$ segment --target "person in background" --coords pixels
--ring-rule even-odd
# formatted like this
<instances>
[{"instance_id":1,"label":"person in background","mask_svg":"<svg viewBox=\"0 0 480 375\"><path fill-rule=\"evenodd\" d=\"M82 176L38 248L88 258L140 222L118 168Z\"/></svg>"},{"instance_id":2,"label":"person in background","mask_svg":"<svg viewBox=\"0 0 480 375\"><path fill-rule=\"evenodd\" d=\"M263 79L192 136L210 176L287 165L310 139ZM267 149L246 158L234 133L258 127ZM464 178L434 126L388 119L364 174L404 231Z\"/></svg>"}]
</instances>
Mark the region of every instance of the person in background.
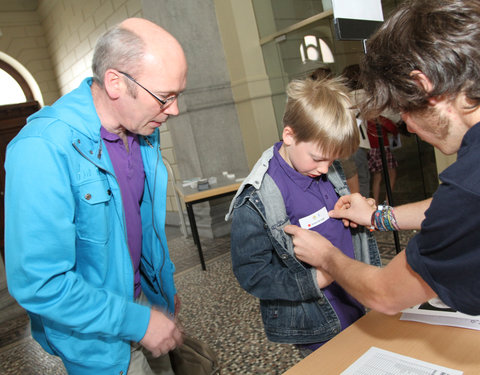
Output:
<instances>
[{"instance_id":1,"label":"person in background","mask_svg":"<svg viewBox=\"0 0 480 375\"><path fill-rule=\"evenodd\" d=\"M282 343L296 344L303 355L309 354L355 321L365 313L365 309L342 288L314 268L300 261L294 256L292 240L282 231L285 225L292 223L328 237L348 257L379 265L380 259L375 240L369 231L362 228L345 228L341 222L329 218L327 212L333 208L339 197L349 192L338 158L347 157L355 151L358 145L358 129L347 91L340 79L307 80L294 80L287 87L287 102L283 120L284 127L282 141L265 151L241 186L232 202L227 219L232 215L231 240L231 251L233 271L241 286L248 292L260 299L260 306L266 334L269 340Z\"/></svg>"},{"instance_id":2,"label":"person in background","mask_svg":"<svg viewBox=\"0 0 480 375\"><path fill-rule=\"evenodd\" d=\"M319 80L327 78L329 78L332 76L332 72L330 68L324 67L319 67L312 72L310 73L309 78L313 79L314 80Z\"/></svg>"},{"instance_id":3,"label":"person in background","mask_svg":"<svg viewBox=\"0 0 480 375\"><path fill-rule=\"evenodd\" d=\"M403 3L368 41L366 55L362 64L363 84L367 97L363 112L367 118L375 118L387 108L400 113L409 130L447 155L457 154L457 160L440 174L441 183L432 199L395 207L376 206L359 194L341 197L329 217L342 219L346 225L361 225L384 231L393 230L421 229L404 250L394 257L385 268L372 267L348 258L334 243L317 233L294 226L285 226L285 232L292 235L296 254L299 259L321 269L340 284L347 292L368 307L390 315L438 296L448 306L465 314L480 315L480 279L477 274L480 266L480 171L477 164L480 159L480 55L478 47L480 40L480 2L476 0L410 0Z\"/></svg>"},{"instance_id":4,"label":"person in background","mask_svg":"<svg viewBox=\"0 0 480 375\"><path fill-rule=\"evenodd\" d=\"M130 18L105 33L96 44L92 64L93 78L86 78L78 88L60 98L57 102L29 117L27 124L8 146L6 157L5 232L6 268L9 292L30 315L32 335L47 352L61 358L69 374L153 374L141 349L145 348L158 358L161 374L173 374L167 353L182 343L182 333L175 317L180 305L173 280L174 266L170 260L165 233L167 174L160 152L159 127L178 112L177 97L186 87L187 62L181 46L173 36L157 25L144 19Z\"/></svg>"},{"instance_id":5,"label":"person in background","mask_svg":"<svg viewBox=\"0 0 480 375\"><path fill-rule=\"evenodd\" d=\"M368 165L372 181L372 196L375 202L379 202L380 190L383 168L379 137L378 133L377 122L380 126L385 155L387 163L390 185L391 190L393 191L395 185L396 175L396 168L398 168L398 163L390 148L389 139L388 135L391 134L397 137L398 133L396 125L389 119L383 116L380 116L375 119L368 121L367 130L369 141L371 147L368 153ZM387 197L384 201L388 201Z\"/></svg>"}]
</instances>

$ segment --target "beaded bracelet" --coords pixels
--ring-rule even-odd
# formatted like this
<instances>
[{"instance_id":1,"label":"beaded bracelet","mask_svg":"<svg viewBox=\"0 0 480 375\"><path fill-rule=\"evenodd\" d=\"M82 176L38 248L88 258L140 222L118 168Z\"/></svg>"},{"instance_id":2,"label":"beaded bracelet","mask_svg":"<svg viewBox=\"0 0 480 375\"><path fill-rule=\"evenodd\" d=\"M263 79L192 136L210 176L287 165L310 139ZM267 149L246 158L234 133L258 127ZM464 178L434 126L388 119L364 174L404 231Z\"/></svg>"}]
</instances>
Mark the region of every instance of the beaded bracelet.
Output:
<instances>
[{"instance_id":1,"label":"beaded bracelet","mask_svg":"<svg viewBox=\"0 0 480 375\"><path fill-rule=\"evenodd\" d=\"M372 213L370 230L389 231L398 231L399 227L393 212L393 207L383 204L378 206L377 210Z\"/></svg>"}]
</instances>

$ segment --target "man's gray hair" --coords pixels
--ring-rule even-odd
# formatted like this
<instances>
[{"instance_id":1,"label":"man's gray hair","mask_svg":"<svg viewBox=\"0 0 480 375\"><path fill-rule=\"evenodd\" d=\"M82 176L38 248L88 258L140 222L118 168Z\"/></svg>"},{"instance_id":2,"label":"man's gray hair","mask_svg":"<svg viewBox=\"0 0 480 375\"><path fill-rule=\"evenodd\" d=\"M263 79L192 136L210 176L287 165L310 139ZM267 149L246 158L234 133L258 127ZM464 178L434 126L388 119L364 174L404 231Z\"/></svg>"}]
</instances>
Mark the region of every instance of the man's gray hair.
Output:
<instances>
[{"instance_id":1,"label":"man's gray hair","mask_svg":"<svg viewBox=\"0 0 480 375\"><path fill-rule=\"evenodd\" d=\"M93 78L102 88L104 84L104 76L106 71L111 68L128 73L134 77L140 72L143 66L143 60L145 52L145 43L138 35L131 31L123 28L118 25L103 34L96 43L92 63Z\"/></svg>"}]
</instances>

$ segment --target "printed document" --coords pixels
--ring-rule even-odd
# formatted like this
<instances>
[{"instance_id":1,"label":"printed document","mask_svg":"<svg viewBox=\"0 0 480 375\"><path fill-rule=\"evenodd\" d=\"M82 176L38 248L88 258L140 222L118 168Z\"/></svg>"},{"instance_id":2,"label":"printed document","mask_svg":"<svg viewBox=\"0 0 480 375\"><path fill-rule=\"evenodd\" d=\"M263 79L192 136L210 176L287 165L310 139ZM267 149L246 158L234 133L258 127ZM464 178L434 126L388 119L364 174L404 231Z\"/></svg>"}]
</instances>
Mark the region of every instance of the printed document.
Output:
<instances>
[{"instance_id":1,"label":"printed document","mask_svg":"<svg viewBox=\"0 0 480 375\"><path fill-rule=\"evenodd\" d=\"M363 354L360 358L344 371L340 375L462 375L463 371L456 370L419 360L375 347L371 347L367 352Z\"/></svg>"}]
</instances>

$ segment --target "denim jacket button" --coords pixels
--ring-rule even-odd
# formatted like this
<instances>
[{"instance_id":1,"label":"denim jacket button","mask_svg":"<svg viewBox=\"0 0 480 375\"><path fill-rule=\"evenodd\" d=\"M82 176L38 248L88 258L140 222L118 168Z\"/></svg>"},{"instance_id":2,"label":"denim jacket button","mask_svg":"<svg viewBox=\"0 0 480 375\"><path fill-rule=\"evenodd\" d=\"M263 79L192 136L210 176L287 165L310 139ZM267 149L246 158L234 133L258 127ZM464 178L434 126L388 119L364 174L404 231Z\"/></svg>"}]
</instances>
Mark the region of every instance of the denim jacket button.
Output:
<instances>
[{"instance_id":1,"label":"denim jacket button","mask_svg":"<svg viewBox=\"0 0 480 375\"><path fill-rule=\"evenodd\" d=\"M263 225L265 229L268 229L268 226L265 222L264 225Z\"/></svg>"},{"instance_id":2,"label":"denim jacket button","mask_svg":"<svg viewBox=\"0 0 480 375\"><path fill-rule=\"evenodd\" d=\"M285 259L284 260L288 258L288 255L286 254L282 254L281 257L281 259Z\"/></svg>"}]
</instances>

